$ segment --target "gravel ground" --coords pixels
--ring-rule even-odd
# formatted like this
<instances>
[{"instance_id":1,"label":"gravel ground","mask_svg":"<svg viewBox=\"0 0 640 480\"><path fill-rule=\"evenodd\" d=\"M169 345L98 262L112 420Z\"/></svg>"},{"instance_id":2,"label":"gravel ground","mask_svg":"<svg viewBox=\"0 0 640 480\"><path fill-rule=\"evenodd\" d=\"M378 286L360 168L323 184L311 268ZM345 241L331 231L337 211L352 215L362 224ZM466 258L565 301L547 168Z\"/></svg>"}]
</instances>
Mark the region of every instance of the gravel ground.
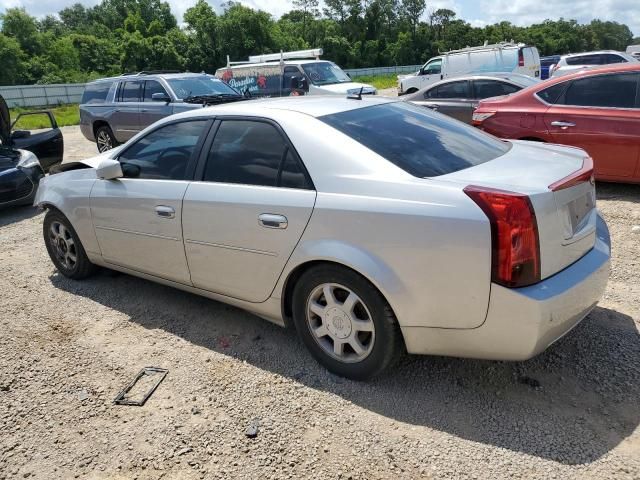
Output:
<instances>
[{"instance_id":1,"label":"gravel ground","mask_svg":"<svg viewBox=\"0 0 640 480\"><path fill-rule=\"evenodd\" d=\"M534 360L518 363L475 361L436 357L406 357L397 368L372 383L355 383L329 374L312 360L294 334L234 308L130 276L105 271L83 282L69 281L54 270L41 241L42 214L29 207L0 211L0 406L0 479L27 478L157 479L162 478L298 478L337 479L416 478L439 479L475 478L640 479L640 257L640 234L631 233L633 225L640 225L640 186L599 185L599 205L610 225L615 257L606 296L593 313L571 333ZM144 407L113 406L113 399L143 366L165 367L169 374ZM245 434L250 424L259 424L256 438L248 438Z\"/></svg>"}]
</instances>

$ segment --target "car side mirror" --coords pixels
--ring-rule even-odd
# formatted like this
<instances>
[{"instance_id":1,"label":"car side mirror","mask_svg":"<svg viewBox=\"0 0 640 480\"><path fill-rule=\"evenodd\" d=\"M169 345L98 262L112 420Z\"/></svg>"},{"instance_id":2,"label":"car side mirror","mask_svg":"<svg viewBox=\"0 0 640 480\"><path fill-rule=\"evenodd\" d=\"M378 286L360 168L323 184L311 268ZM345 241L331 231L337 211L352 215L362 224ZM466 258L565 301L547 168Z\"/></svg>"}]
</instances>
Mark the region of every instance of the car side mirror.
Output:
<instances>
[{"instance_id":1,"label":"car side mirror","mask_svg":"<svg viewBox=\"0 0 640 480\"><path fill-rule=\"evenodd\" d=\"M300 88L305 91L305 92L309 90L309 87L308 82L306 78L301 78L300 81Z\"/></svg>"},{"instance_id":2,"label":"car side mirror","mask_svg":"<svg viewBox=\"0 0 640 480\"><path fill-rule=\"evenodd\" d=\"M11 133L11 138L12 140L16 139L20 139L27 138L31 136L31 132L27 130L16 130Z\"/></svg>"},{"instance_id":3,"label":"car side mirror","mask_svg":"<svg viewBox=\"0 0 640 480\"><path fill-rule=\"evenodd\" d=\"M291 90L296 90L301 89L301 81L300 77L296 76L291 76L290 79L290 86Z\"/></svg>"},{"instance_id":4,"label":"car side mirror","mask_svg":"<svg viewBox=\"0 0 640 480\"><path fill-rule=\"evenodd\" d=\"M96 170L96 174L97 178L107 180L112 180L120 178L124 176L121 165L117 160L110 159L106 159L101 161Z\"/></svg>"},{"instance_id":5,"label":"car side mirror","mask_svg":"<svg viewBox=\"0 0 640 480\"><path fill-rule=\"evenodd\" d=\"M164 102L168 104L169 103L171 102L171 99L168 94L160 92L158 93L153 93L152 96L152 101Z\"/></svg>"}]
</instances>

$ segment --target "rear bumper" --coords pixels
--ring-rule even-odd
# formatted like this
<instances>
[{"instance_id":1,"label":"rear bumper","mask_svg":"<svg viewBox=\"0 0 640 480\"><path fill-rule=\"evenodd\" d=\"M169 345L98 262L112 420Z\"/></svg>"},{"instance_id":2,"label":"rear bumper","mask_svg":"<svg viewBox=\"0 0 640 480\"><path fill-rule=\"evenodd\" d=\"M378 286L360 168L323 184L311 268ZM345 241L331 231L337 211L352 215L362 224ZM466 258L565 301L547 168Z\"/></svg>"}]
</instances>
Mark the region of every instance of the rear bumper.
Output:
<instances>
[{"instance_id":1,"label":"rear bumper","mask_svg":"<svg viewBox=\"0 0 640 480\"><path fill-rule=\"evenodd\" d=\"M509 289L492 283L490 301L486 320L480 327L473 329L444 329L417 327L402 328L408 353L441 355L498 360L526 360L540 353L571 330L593 309L604 293L609 275L610 251L610 238L608 229L603 219L598 214L595 246L591 251L569 267L537 284L529 287Z\"/></svg>"}]
</instances>

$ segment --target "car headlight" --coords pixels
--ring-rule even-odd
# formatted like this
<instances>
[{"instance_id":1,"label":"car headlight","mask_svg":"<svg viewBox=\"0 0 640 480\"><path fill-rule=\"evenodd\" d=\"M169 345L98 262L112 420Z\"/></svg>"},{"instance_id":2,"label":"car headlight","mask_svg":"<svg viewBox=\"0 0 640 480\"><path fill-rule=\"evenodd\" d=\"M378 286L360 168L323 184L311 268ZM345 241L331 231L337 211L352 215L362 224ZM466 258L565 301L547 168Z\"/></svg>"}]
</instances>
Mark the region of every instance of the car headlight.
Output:
<instances>
[{"instance_id":1,"label":"car headlight","mask_svg":"<svg viewBox=\"0 0 640 480\"><path fill-rule=\"evenodd\" d=\"M21 151L21 158L16 166L23 168L33 168L40 165L39 161L36 155L31 152L27 151Z\"/></svg>"}]
</instances>

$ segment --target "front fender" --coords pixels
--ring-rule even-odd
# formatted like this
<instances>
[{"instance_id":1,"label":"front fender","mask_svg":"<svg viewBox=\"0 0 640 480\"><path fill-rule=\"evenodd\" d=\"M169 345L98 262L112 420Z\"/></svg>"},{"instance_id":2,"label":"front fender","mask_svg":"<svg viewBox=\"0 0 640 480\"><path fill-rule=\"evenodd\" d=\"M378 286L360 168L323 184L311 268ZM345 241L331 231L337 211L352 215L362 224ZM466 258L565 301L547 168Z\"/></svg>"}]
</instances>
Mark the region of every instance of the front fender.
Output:
<instances>
[{"instance_id":1,"label":"front fender","mask_svg":"<svg viewBox=\"0 0 640 480\"><path fill-rule=\"evenodd\" d=\"M74 170L45 177L41 181L33 204L39 208L55 208L64 214L70 222L78 235L86 252L90 254L100 255L100 250L92 223L90 205L90 194L96 179L95 169Z\"/></svg>"}]
</instances>

